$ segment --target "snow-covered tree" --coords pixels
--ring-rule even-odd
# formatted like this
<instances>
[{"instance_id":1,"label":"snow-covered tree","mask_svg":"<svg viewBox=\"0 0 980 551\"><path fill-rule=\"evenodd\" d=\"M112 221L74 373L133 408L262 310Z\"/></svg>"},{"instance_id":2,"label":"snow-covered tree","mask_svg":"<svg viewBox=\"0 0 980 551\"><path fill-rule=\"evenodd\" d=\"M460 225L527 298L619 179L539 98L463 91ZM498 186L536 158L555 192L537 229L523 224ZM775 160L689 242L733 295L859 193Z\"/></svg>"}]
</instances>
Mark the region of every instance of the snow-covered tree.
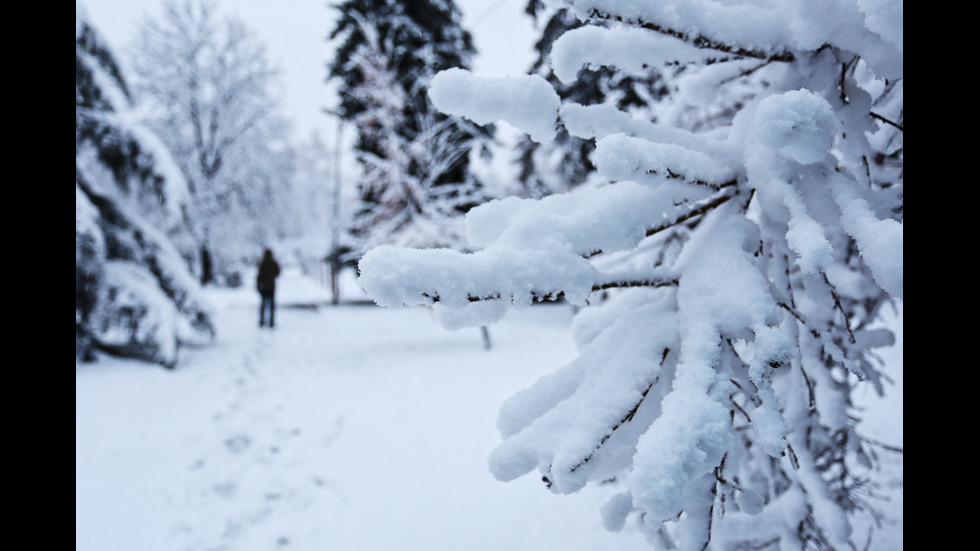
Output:
<instances>
[{"instance_id":1,"label":"snow-covered tree","mask_svg":"<svg viewBox=\"0 0 980 551\"><path fill-rule=\"evenodd\" d=\"M457 246L463 241L461 215L484 199L481 185L469 169L471 152L492 132L457 117L445 115L434 110L424 92L435 72L452 67L468 67L475 51L470 34L462 28L460 11L451 0L347 0L335 6L339 18L329 37L338 43L336 53L329 65L329 77L338 83L340 97L337 111L343 120L352 122L357 130L356 150L363 174L359 186L360 199L351 231L356 243L353 254L358 257L367 249L383 243L422 247Z\"/></svg>"},{"instance_id":2,"label":"snow-covered tree","mask_svg":"<svg viewBox=\"0 0 980 551\"><path fill-rule=\"evenodd\" d=\"M156 136L134 120L128 88L115 57L88 19L83 6L76 2L76 358L86 361L93 360L98 350L174 367L180 344L208 342L214 335L211 311L173 243L188 239L183 223L187 200L187 186L171 155Z\"/></svg>"},{"instance_id":3,"label":"snow-covered tree","mask_svg":"<svg viewBox=\"0 0 980 551\"><path fill-rule=\"evenodd\" d=\"M566 32L584 25L568 7L547 5L541 0L528 0L524 11L540 26L540 35L534 46L536 56L530 70L530 74L540 74L552 84L562 101L586 105L609 103L624 111L631 112L648 110L650 104L662 98L667 92L663 75L658 71L651 71L643 75L635 75L621 72L609 67L583 67L575 80L565 83L556 77L550 63L550 52L555 41ZM596 144L592 140L570 135L563 126L559 124L554 141L549 144L540 144L524 136L517 146L518 155L520 192L523 197L539 198L552 193L566 191L584 183L596 171L590 160Z\"/></svg>"},{"instance_id":4,"label":"snow-covered tree","mask_svg":"<svg viewBox=\"0 0 980 551\"><path fill-rule=\"evenodd\" d=\"M454 68L434 77L429 94L438 109L486 124L503 118L543 145L554 141L559 120L572 136L595 140L593 160L603 181L537 200L509 198L477 206L466 215L467 237L476 252L377 247L360 261L361 284L381 306L433 305L449 327L481 325L501 318L509 308L560 297L583 308L573 323L579 358L505 402L497 420L503 440L489 458L492 474L504 481L538 470L551 491L571 495L590 483L615 482L622 490L601 510L606 527L616 531L633 515L655 548L692 550L765 549L862 549L867 543L859 515L874 516L875 443L863 436L853 393L867 386L886 393L888 374L875 349L893 343L893 334L878 324L883 309L903 298L903 17L901 1L792 2L697 0L569 0L564 3L587 25L563 33L551 49L551 67L561 82L572 82L583 67L607 67L640 77L669 66L677 69L669 96L647 113L563 102L548 80L534 74L492 79Z\"/></svg>"},{"instance_id":5,"label":"snow-covered tree","mask_svg":"<svg viewBox=\"0 0 980 551\"><path fill-rule=\"evenodd\" d=\"M297 248L303 259L303 264L309 271L328 269L333 303L339 303L341 291L338 278L342 269L356 270L356 260L346 256L352 249L346 229L351 227L351 206L357 203L358 197L353 185L348 182L355 168L351 162L344 170L345 158L342 154L343 140L343 128L339 128L333 144L328 146L316 131L307 139L296 146L296 166L293 183L297 204L293 212L294 217L304 230Z\"/></svg>"},{"instance_id":6,"label":"snow-covered tree","mask_svg":"<svg viewBox=\"0 0 980 551\"><path fill-rule=\"evenodd\" d=\"M279 76L268 60L264 44L244 22L233 16L221 15L211 0L167 0L160 14L145 15L132 50L133 88L147 125L155 130L172 151L187 180L193 198L190 216L198 246L190 260L198 269L203 283L234 275L242 260L255 255L263 246L290 232L290 197L288 185L292 175L292 153L287 139L289 128L279 112Z\"/></svg>"}]
</instances>

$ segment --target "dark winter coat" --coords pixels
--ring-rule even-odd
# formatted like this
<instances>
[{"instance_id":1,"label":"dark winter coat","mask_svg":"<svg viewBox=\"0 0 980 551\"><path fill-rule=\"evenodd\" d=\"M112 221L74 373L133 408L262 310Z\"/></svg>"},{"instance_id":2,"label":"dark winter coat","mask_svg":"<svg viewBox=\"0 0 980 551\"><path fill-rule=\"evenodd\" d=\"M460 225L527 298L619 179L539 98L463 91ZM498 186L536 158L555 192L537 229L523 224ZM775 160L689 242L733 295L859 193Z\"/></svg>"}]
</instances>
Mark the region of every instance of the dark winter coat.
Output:
<instances>
[{"instance_id":1,"label":"dark winter coat","mask_svg":"<svg viewBox=\"0 0 980 551\"><path fill-rule=\"evenodd\" d=\"M280 266L270 254L266 254L263 258L259 266L257 277L257 288L260 293L274 293L275 289L276 279L280 273Z\"/></svg>"}]
</instances>

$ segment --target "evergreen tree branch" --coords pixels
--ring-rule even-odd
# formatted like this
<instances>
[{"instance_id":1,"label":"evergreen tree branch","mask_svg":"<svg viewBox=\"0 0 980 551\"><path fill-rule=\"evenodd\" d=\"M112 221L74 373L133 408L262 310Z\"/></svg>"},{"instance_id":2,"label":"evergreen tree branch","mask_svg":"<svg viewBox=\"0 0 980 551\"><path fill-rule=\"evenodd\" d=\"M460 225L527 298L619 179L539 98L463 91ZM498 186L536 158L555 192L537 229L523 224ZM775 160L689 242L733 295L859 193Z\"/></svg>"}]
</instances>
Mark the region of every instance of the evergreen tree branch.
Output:
<instances>
[{"instance_id":1,"label":"evergreen tree branch","mask_svg":"<svg viewBox=\"0 0 980 551\"><path fill-rule=\"evenodd\" d=\"M750 423L752 422L751 418L747 412L736 402L734 398L734 393L729 397L733 406L745 417L746 421ZM733 380L730 381L736 385L734 386L741 388L739 384Z\"/></svg>"},{"instance_id":2,"label":"evergreen tree branch","mask_svg":"<svg viewBox=\"0 0 980 551\"><path fill-rule=\"evenodd\" d=\"M849 61L842 63L840 73L838 87L840 91L839 97L843 104L847 105L850 103L846 93L847 88L846 84L848 72L853 70L859 58L854 55ZM823 46L820 50L824 50Z\"/></svg>"},{"instance_id":3,"label":"evergreen tree branch","mask_svg":"<svg viewBox=\"0 0 980 551\"><path fill-rule=\"evenodd\" d=\"M666 222L646 231L647 238L672 227L681 224L695 217L700 216L720 206L737 195L737 190L733 193L719 196L688 211L682 214L670 222ZM733 181L721 185L720 188L724 188L733 186L737 183Z\"/></svg>"},{"instance_id":4,"label":"evergreen tree branch","mask_svg":"<svg viewBox=\"0 0 980 551\"><path fill-rule=\"evenodd\" d=\"M615 288L648 287L661 287L676 286L680 281L676 278L648 278L650 279L616 280L595 283L592 287L593 292ZM564 291L531 291L532 302L556 301L564 297ZM503 293L497 293L489 295L481 296L468 295L468 302L499 300L503 298ZM442 298L437 294L422 293L422 296L434 303L440 302Z\"/></svg>"},{"instance_id":5,"label":"evergreen tree branch","mask_svg":"<svg viewBox=\"0 0 980 551\"><path fill-rule=\"evenodd\" d=\"M715 502L718 497L718 483L717 481L712 485L711 492L712 497L708 512L708 524L703 545L702 546L700 551L706 551L710 545L714 516L714 512Z\"/></svg>"},{"instance_id":6,"label":"evergreen tree branch","mask_svg":"<svg viewBox=\"0 0 980 551\"><path fill-rule=\"evenodd\" d=\"M839 87L841 100L846 104L850 104L845 91L848 71L852 72L857 63L860 58L856 56L847 62L842 64L841 69ZM868 113L872 118L894 127L900 131L904 132L903 125L895 122L873 111Z\"/></svg>"},{"instance_id":7,"label":"evergreen tree branch","mask_svg":"<svg viewBox=\"0 0 980 551\"><path fill-rule=\"evenodd\" d=\"M849 341L852 345L856 343L856 339L850 327L850 321L848 316L841 303L840 297L837 292L835 287L830 282L825 273L823 275L823 279L830 289L831 294L835 304L836 309L841 313L845 328L848 334Z\"/></svg>"},{"instance_id":8,"label":"evergreen tree branch","mask_svg":"<svg viewBox=\"0 0 980 551\"><path fill-rule=\"evenodd\" d=\"M572 473L590 461L605 443L613 434L617 430L624 424L632 420L651 389L658 381L660 377L655 377L642 393L639 399L620 421L613 426L600 440L593 451L570 469ZM663 350L660 366L662 367L670 350L668 347Z\"/></svg>"},{"instance_id":9,"label":"evergreen tree branch","mask_svg":"<svg viewBox=\"0 0 980 551\"><path fill-rule=\"evenodd\" d=\"M774 545L778 545L780 541L780 537L773 537L772 539L752 545L747 546L746 549L748 551L760 551L766 548Z\"/></svg>"},{"instance_id":10,"label":"evergreen tree branch","mask_svg":"<svg viewBox=\"0 0 980 551\"><path fill-rule=\"evenodd\" d=\"M819 342L824 351L834 361L863 380L867 377L867 373L863 371L855 361L848 361L846 357L835 357L834 350L838 351L840 356L845 352L829 337L820 331L808 325L802 314L783 302L777 302L777 305L789 312L799 323L808 329L810 334Z\"/></svg>"},{"instance_id":11,"label":"evergreen tree branch","mask_svg":"<svg viewBox=\"0 0 980 551\"><path fill-rule=\"evenodd\" d=\"M650 237L656 234L683 223L691 219L704 214L718 207L738 195L737 189L734 193L722 195L716 197L687 211L668 222L665 222L646 231L646 237ZM719 189L731 187L737 184L733 181L719 185ZM601 249L585 255L587 259L603 253Z\"/></svg>"},{"instance_id":12,"label":"evergreen tree branch","mask_svg":"<svg viewBox=\"0 0 980 551\"><path fill-rule=\"evenodd\" d=\"M740 78L743 78L749 76L758 71L770 65L774 60L764 60L763 62L758 64L754 67L745 70L736 75L727 78L720 81L718 85L723 85L728 84L735 81Z\"/></svg>"},{"instance_id":13,"label":"evergreen tree branch","mask_svg":"<svg viewBox=\"0 0 980 551\"><path fill-rule=\"evenodd\" d=\"M588 15L592 18L605 21L615 21L630 24L678 39L688 43L699 49L708 49L740 57L782 62L795 62L795 56L790 52L781 52L771 53L729 45L702 35L692 35L653 23L640 20L634 21L621 16L603 13L594 8Z\"/></svg>"},{"instance_id":14,"label":"evergreen tree branch","mask_svg":"<svg viewBox=\"0 0 980 551\"><path fill-rule=\"evenodd\" d=\"M805 368L801 364L800 369L802 374L806 385L808 390L808 407L810 411L815 410L816 406L816 400L813 385L809 377L806 372Z\"/></svg>"},{"instance_id":15,"label":"evergreen tree branch","mask_svg":"<svg viewBox=\"0 0 980 551\"><path fill-rule=\"evenodd\" d=\"M809 327L802 314L798 312L792 307L783 302L778 302L777 304L793 316L802 325L807 328L812 336L818 340L822 340L823 336L820 331Z\"/></svg>"},{"instance_id":16,"label":"evergreen tree branch","mask_svg":"<svg viewBox=\"0 0 980 551\"><path fill-rule=\"evenodd\" d=\"M737 185L737 181L732 180L721 184L718 184L699 179L691 180L682 174L674 172L674 171L668 168L666 171L666 179L680 179L692 185L711 188L716 191L719 191L724 188ZM658 171L651 169L646 171L646 174L658 174Z\"/></svg>"}]
</instances>

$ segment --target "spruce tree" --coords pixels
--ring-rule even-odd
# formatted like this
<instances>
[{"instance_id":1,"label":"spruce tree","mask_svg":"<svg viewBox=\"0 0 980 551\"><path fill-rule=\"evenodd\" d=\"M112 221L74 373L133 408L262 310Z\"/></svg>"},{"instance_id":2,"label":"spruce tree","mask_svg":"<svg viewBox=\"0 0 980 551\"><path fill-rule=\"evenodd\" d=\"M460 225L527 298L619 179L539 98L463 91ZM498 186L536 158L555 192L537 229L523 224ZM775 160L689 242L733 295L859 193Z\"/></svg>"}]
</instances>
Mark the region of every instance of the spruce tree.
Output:
<instances>
[{"instance_id":1,"label":"spruce tree","mask_svg":"<svg viewBox=\"0 0 980 551\"><path fill-rule=\"evenodd\" d=\"M80 6L76 7L76 359L92 362L100 351L175 367L181 344L206 342L215 334L210 312L174 243L188 237L183 226L187 186L165 146L149 130L132 122L130 92L117 61Z\"/></svg>"},{"instance_id":2,"label":"spruce tree","mask_svg":"<svg viewBox=\"0 0 980 551\"><path fill-rule=\"evenodd\" d=\"M414 246L455 246L463 239L459 223L460 215L482 201L482 186L469 169L469 156L480 140L489 139L492 129L475 125L459 118L436 112L425 94L430 78L439 71L453 67L467 68L476 52L471 35L461 27L461 13L452 1L347 0L335 6L339 18L329 37L339 45L328 67L329 78L337 83L339 91L338 115L357 127L356 151L364 175L359 184L359 202L350 231L358 244L352 254L356 256L381 243L410 244Z\"/></svg>"}]
</instances>

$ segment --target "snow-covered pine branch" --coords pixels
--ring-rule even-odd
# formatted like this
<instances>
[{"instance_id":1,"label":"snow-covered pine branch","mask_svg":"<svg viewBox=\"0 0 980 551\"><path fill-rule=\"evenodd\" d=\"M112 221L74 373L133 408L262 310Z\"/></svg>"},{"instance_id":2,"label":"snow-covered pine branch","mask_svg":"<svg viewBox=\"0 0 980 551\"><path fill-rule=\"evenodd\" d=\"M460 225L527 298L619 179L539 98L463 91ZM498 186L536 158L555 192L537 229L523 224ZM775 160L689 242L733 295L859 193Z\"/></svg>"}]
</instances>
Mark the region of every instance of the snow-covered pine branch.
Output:
<instances>
[{"instance_id":1,"label":"snow-covered pine branch","mask_svg":"<svg viewBox=\"0 0 980 551\"><path fill-rule=\"evenodd\" d=\"M633 514L656 548L693 550L746 548L839 549L862 545L867 534L853 534L853 516L875 509L863 487L873 475L874 442L862 439L850 396L864 384L884 393L885 369L873 351L892 342L890 331L874 328L884 305L903 297L903 50L901 2L844 0L828 4L752 2L571 0L565 3L587 24L558 37L550 54L553 73L567 83L585 68L602 67L640 76L659 70L668 76L670 94L644 112L619 110L614 104L583 105L561 100L545 77L525 75L493 79L456 69L437 74L429 94L439 110L484 124L503 119L541 143L551 141L560 125L575 137L596 140L592 161L605 182L538 199L506 198L475 207L465 217L470 253L378 247L361 261L361 284L380 305L393 307L436 304L447 327L481 325L501 319L508 309L559 296L582 308L573 325L580 357L511 398L501 409L498 424L503 441L490 457L491 472L503 481L537 470L555 493L575 493L587 484L615 480L623 489L601 512L607 528L618 531Z\"/></svg>"},{"instance_id":2,"label":"snow-covered pine branch","mask_svg":"<svg viewBox=\"0 0 980 551\"><path fill-rule=\"evenodd\" d=\"M136 120L128 86L114 55L90 21L84 8L76 5L76 360L95 361L99 351L173 367L178 363L180 346L209 342L215 336L213 313L175 245L190 239L182 214L190 201L187 183L171 154L157 135Z\"/></svg>"}]
</instances>

